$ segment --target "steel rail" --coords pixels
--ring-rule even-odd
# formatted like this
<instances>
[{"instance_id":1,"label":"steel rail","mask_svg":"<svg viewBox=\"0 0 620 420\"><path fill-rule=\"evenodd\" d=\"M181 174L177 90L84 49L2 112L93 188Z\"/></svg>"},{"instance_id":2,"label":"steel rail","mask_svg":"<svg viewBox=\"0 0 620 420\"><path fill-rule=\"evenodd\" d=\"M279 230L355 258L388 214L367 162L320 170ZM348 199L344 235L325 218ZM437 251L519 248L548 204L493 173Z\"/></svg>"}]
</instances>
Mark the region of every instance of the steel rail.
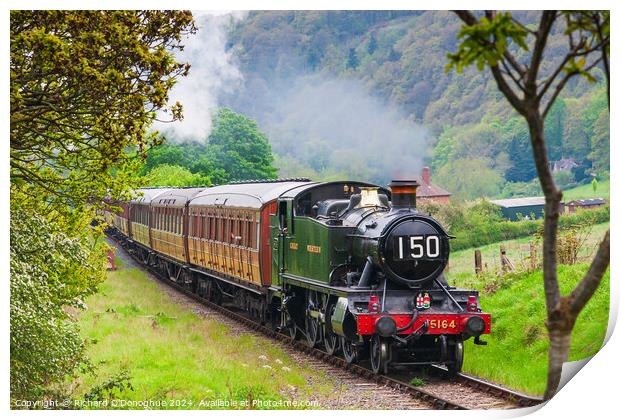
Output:
<instances>
[{"instance_id":1,"label":"steel rail","mask_svg":"<svg viewBox=\"0 0 620 420\"><path fill-rule=\"evenodd\" d=\"M432 405L435 409L468 410L465 406L448 400L440 396L392 377L384 375L376 374L369 369L356 364L350 364L340 357L329 354L319 349L310 347L302 341L293 339L289 336L274 330L239 313L223 307L193 293L167 277L152 267L143 264L131 250L123 247L135 262L146 269L159 280L172 287L193 300L202 304L270 338L286 344L315 358L347 371L351 372L367 380L371 380L380 385L384 385L404 394ZM543 400L466 374L460 373L453 379L471 388L514 403L519 407L528 407L541 404ZM444 367L432 365L431 370L438 374L445 375L448 371ZM122 242L115 238L111 238L122 246Z\"/></svg>"}]
</instances>

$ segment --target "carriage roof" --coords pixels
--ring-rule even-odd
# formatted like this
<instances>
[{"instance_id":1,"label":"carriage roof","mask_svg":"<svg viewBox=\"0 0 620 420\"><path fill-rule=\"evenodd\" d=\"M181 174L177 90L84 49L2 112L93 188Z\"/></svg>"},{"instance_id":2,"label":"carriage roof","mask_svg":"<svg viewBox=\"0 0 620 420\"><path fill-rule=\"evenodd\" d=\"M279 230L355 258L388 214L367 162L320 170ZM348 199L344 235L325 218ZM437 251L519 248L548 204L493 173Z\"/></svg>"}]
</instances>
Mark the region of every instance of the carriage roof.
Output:
<instances>
[{"instance_id":1,"label":"carriage roof","mask_svg":"<svg viewBox=\"0 0 620 420\"><path fill-rule=\"evenodd\" d=\"M150 204L153 199L162 194L168 191L171 188L143 188L138 190L135 192L140 194L130 201L133 204Z\"/></svg>"},{"instance_id":2,"label":"carriage roof","mask_svg":"<svg viewBox=\"0 0 620 420\"><path fill-rule=\"evenodd\" d=\"M295 181L254 182L231 184L223 185L207 188L195 196L190 202L189 206L217 206L224 205L228 207L255 208L260 208L265 204L281 196L290 190L300 187L318 184L307 180Z\"/></svg>"},{"instance_id":3,"label":"carriage roof","mask_svg":"<svg viewBox=\"0 0 620 420\"><path fill-rule=\"evenodd\" d=\"M177 207L185 207L188 202L198 194L203 191L206 187L189 187L187 188L175 188L169 189L153 198L150 205L156 206Z\"/></svg>"}]
</instances>

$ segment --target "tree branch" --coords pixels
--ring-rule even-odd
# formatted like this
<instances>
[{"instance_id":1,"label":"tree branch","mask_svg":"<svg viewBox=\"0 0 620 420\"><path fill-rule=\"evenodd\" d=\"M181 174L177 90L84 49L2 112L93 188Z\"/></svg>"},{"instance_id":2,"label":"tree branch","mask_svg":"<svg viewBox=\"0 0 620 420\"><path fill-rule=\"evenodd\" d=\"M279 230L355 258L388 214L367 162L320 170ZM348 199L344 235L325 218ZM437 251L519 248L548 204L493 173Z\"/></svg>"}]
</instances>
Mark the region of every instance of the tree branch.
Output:
<instances>
[{"instance_id":1,"label":"tree branch","mask_svg":"<svg viewBox=\"0 0 620 420\"><path fill-rule=\"evenodd\" d=\"M536 33L536 39L530 62L530 65L525 80L525 87L529 94L535 96L536 94L537 81L538 73L550 31L554 23L557 16L557 11L543 11L538 29Z\"/></svg>"},{"instance_id":2,"label":"tree branch","mask_svg":"<svg viewBox=\"0 0 620 420\"><path fill-rule=\"evenodd\" d=\"M607 230L602 242L600 243L596 254L586 274L570 295L570 309L573 315L577 316L592 296L599 286L603 276L609 266L610 254L610 230Z\"/></svg>"}]
</instances>

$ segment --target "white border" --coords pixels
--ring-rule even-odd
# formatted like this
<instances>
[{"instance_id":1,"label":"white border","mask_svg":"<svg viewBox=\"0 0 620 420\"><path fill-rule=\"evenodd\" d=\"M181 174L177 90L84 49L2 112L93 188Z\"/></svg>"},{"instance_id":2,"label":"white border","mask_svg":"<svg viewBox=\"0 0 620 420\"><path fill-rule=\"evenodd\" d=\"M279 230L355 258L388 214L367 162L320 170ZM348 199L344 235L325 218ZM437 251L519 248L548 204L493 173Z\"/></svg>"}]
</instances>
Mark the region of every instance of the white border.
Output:
<instances>
[{"instance_id":1,"label":"white border","mask_svg":"<svg viewBox=\"0 0 620 420\"><path fill-rule=\"evenodd\" d=\"M143 8L160 9L226 10L351 9L409 9L433 6L440 10L468 8L473 9L493 8L519 10L534 10L542 8L585 9L611 9L613 28L617 20L615 14L619 9L616 2L595 0L588 1L554 0L544 2L524 1L443 1L430 4L425 2L384 0L380 2L343 0L337 2L324 0L306 1L279 1L275 0L253 1L234 0L201 2L195 1L137 1L133 0L100 2L71 0L60 3L48 1L25 0L8 2L5 13L1 21L5 37L2 45L5 62L2 71L5 82L2 86L5 110L2 114L3 127L9 128L8 95L8 62L10 44L8 39L9 9L41 9L62 7L68 9L139 9ZM618 313L618 280L614 264L611 269L611 303L609 340L604 347L545 407L530 414L531 418L541 419L553 416L567 419L604 417L615 411L615 404L618 397L616 385L620 374L619 362L620 348L618 334L611 335ZM9 321L8 256L9 216L8 139L0 152L6 175L0 178L0 182L6 197L1 203L2 219L1 226L3 237L8 239L2 242L3 269L5 282L0 291L1 300L5 315L2 319L4 367L2 371L2 390L0 398L0 407L8 411L9 397ZM412 413L390 412L389 416L405 416L409 418L456 418L474 417L497 418L520 416L531 410L515 410L517 411L457 412L416 411ZM293 415L297 418L315 418L318 412L312 410L305 412L215 412L211 414L195 411L175 413L184 417L204 418L205 414L228 419L249 416L267 418L281 418ZM611 118L611 156L612 178L611 187L612 217L614 221L617 213L615 198L619 193L615 168L619 167L620 146L617 137L617 123ZM159 412L92 412L87 413L93 418L130 415L135 418L169 417L174 414ZM84 416L85 412L31 412L11 411L11 416L28 418L44 415L56 418L63 416L78 418ZM375 419L385 416L385 412L369 411L349 413L334 411L330 412L320 411L320 417L362 416ZM618 51L617 44L612 42L611 67L615 68ZM617 241L617 232L612 231L612 251ZM613 109L618 109L618 96L612 96ZM613 79L612 92L618 92L617 79Z\"/></svg>"}]
</instances>

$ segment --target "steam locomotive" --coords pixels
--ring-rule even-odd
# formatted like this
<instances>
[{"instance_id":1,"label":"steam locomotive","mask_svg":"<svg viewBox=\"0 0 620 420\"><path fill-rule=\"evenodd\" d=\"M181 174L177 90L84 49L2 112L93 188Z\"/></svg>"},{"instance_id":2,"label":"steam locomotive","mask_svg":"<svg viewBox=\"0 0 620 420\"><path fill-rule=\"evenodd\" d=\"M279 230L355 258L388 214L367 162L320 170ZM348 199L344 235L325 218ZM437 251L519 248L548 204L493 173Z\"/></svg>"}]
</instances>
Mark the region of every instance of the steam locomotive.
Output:
<instances>
[{"instance_id":1,"label":"steam locomotive","mask_svg":"<svg viewBox=\"0 0 620 420\"><path fill-rule=\"evenodd\" d=\"M125 247L144 263L195 294L222 305L231 305L245 311L252 317L312 346L322 346L328 354L341 353L349 364L369 359L373 372L384 374L396 366L444 364L452 375L460 371L463 363L463 341L473 337L475 344L485 344L479 336L490 333L490 315L480 310L477 291L459 289L448 285L443 274L449 255L449 235L436 220L416 210L416 181L393 180L388 189L362 182L311 182L307 178L237 183L206 188L157 188L140 190L131 202L109 202L105 216Z\"/></svg>"}]
</instances>

